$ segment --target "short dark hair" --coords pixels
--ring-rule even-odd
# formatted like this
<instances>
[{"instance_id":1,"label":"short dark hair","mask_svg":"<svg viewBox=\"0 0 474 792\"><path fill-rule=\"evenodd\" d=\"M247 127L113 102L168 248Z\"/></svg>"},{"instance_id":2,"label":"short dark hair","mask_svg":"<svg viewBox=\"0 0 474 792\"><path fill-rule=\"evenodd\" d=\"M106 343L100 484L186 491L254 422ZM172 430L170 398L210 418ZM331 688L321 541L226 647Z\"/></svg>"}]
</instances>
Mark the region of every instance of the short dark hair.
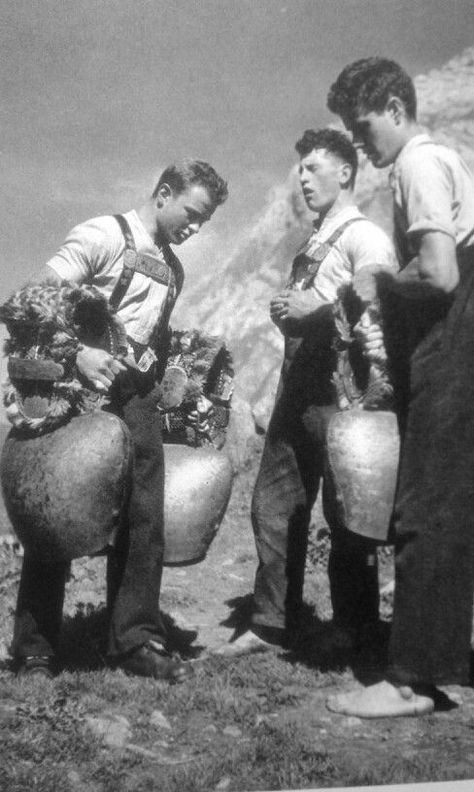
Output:
<instances>
[{"instance_id":1,"label":"short dark hair","mask_svg":"<svg viewBox=\"0 0 474 792\"><path fill-rule=\"evenodd\" d=\"M153 199L157 197L160 187L166 183L175 192L179 194L188 188L191 184L197 184L203 186L207 191L215 207L221 204L228 198L228 192L227 183L220 177L212 166L205 161L185 158L181 162L168 166L161 174L152 194Z\"/></svg>"},{"instance_id":2,"label":"short dark hair","mask_svg":"<svg viewBox=\"0 0 474 792\"><path fill-rule=\"evenodd\" d=\"M351 186L354 185L357 173L358 165L357 151L347 135L340 131L330 128L324 128L316 131L311 129L304 132L303 136L295 143L295 148L301 158L307 155L314 149L324 149L340 158L344 162L350 165L352 169Z\"/></svg>"},{"instance_id":3,"label":"short dark hair","mask_svg":"<svg viewBox=\"0 0 474 792\"><path fill-rule=\"evenodd\" d=\"M379 57L371 57L356 61L345 67L331 87L328 96L327 105L330 110L344 119L353 120L359 112L382 112L391 96L396 96L403 101L408 118L416 119L417 104L415 87L412 79L399 64L391 60Z\"/></svg>"}]
</instances>

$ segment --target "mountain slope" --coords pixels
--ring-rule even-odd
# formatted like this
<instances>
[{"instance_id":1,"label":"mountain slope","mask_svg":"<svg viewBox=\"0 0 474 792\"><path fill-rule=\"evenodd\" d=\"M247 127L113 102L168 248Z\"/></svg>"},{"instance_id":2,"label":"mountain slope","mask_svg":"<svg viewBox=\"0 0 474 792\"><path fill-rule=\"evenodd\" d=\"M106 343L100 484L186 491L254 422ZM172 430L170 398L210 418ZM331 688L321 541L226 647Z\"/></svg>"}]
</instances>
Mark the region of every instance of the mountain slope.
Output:
<instances>
[{"instance_id":1,"label":"mountain slope","mask_svg":"<svg viewBox=\"0 0 474 792\"><path fill-rule=\"evenodd\" d=\"M281 336L268 318L268 300L284 283L296 251L310 231L311 219L302 199L295 168L285 182L272 190L260 216L248 230L244 239L216 272L204 279L188 292L177 313L179 324L197 323L210 332L221 334L225 337L234 355L239 388L252 405L257 422L265 426L271 409L280 368L283 344ZM443 67L416 78L419 106L419 118L438 141L452 146L458 150L470 165L474 168L474 46L450 61ZM387 182L387 171L377 171L366 161L362 161L357 188L357 200L361 209L387 230L391 230L391 199Z\"/></svg>"}]
</instances>

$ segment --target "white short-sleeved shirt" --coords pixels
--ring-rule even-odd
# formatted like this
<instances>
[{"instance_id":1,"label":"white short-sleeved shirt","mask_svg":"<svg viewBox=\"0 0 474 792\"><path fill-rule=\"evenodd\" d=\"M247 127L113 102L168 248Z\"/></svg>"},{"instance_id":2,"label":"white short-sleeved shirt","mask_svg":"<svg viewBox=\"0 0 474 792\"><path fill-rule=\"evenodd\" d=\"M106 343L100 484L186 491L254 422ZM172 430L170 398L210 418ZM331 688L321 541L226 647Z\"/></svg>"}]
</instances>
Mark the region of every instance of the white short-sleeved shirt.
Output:
<instances>
[{"instance_id":1,"label":"white short-sleeved shirt","mask_svg":"<svg viewBox=\"0 0 474 792\"><path fill-rule=\"evenodd\" d=\"M474 181L472 173L457 152L442 145L437 144L425 133L414 137L403 147L394 164L390 178L394 202L395 240L401 262L406 264L418 252L413 240L420 234L433 231L445 233L454 239L457 247L462 248L474 245Z\"/></svg>"},{"instance_id":2,"label":"white short-sleeved shirt","mask_svg":"<svg viewBox=\"0 0 474 792\"><path fill-rule=\"evenodd\" d=\"M60 277L76 283L93 284L109 300L123 269L123 256L125 249L124 237L116 219L112 216L101 216L87 221L73 228L59 250L47 263ZM138 343L147 345L164 309L167 293L167 287L138 272L134 272L130 285L116 312L124 324L128 336ZM131 210L124 215L130 227L138 252L152 256L164 262L164 256L144 227L135 210Z\"/></svg>"},{"instance_id":3,"label":"white short-sleeved shirt","mask_svg":"<svg viewBox=\"0 0 474 792\"><path fill-rule=\"evenodd\" d=\"M378 226L364 216L354 204L342 209L333 215L327 215L319 228L315 229L302 251L309 257L316 252L321 243L327 242L336 230L347 221L356 218L361 218L347 227L332 247L322 262L310 289L319 300L332 303L337 299L339 287L351 282L355 273L364 267L376 264L398 270L398 266L392 242L386 233ZM294 289L303 288L303 279L294 283Z\"/></svg>"}]
</instances>

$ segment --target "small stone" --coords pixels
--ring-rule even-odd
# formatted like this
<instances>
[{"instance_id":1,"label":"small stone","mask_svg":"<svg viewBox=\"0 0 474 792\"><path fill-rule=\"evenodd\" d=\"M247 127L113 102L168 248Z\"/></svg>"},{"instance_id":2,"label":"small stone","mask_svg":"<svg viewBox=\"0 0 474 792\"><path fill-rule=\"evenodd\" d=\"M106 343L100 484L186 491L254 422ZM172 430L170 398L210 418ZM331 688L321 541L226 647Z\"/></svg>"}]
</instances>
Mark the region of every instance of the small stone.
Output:
<instances>
[{"instance_id":1,"label":"small stone","mask_svg":"<svg viewBox=\"0 0 474 792\"><path fill-rule=\"evenodd\" d=\"M17 704L13 702L9 701L0 701L0 720L7 719L14 716L17 710Z\"/></svg>"},{"instance_id":2,"label":"small stone","mask_svg":"<svg viewBox=\"0 0 474 792\"><path fill-rule=\"evenodd\" d=\"M231 782L231 778L227 776L224 776L218 783L215 788L216 792L221 792L225 790L229 789Z\"/></svg>"},{"instance_id":3,"label":"small stone","mask_svg":"<svg viewBox=\"0 0 474 792\"><path fill-rule=\"evenodd\" d=\"M163 749L169 749L170 747L170 742L163 740L155 740L152 747L160 750ZM172 739L171 742L173 742Z\"/></svg>"},{"instance_id":4,"label":"small stone","mask_svg":"<svg viewBox=\"0 0 474 792\"><path fill-rule=\"evenodd\" d=\"M128 751L153 760L159 759L160 757L158 753L152 750L150 750L142 746L133 744L129 742L126 747Z\"/></svg>"},{"instance_id":5,"label":"small stone","mask_svg":"<svg viewBox=\"0 0 474 792\"><path fill-rule=\"evenodd\" d=\"M449 691L448 696L451 701L460 706L464 703L463 698L461 694L455 691Z\"/></svg>"},{"instance_id":6,"label":"small stone","mask_svg":"<svg viewBox=\"0 0 474 792\"><path fill-rule=\"evenodd\" d=\"M214 724L210 724L204 728L203 731L205 733L211 733L213 734L217 733L218 729L217 728Z\"/></svg>"},{"instance_id":7,"label":"small stone","mask_svg":"<svg viewBox=\"0 0 474 792\"><path fill-rule=\"evenodd\" d=\"M101 738L106 746L112 748L123 748L129 740L132 734L130 723L126 717L119 715L107 715L98 717L90 716L86 718L86 726L96 737Z\"/></svg>"},{"instance_id":8,"label":"small stone","mask_svg":"<svg viewBox=\"0 0 474 792\"><path fill-rule=\"evenodd\" d=\"M236 738L242 736L242 732L238 727L232 726L228 726L224 728L223 733L224 735Z\"/></svg>"},{"instance_id":9,"label":"small stone","mask_svg":"<svg viewBox=\"0 0 474 792\"><path fill-rule=\"evenodd\" d=\"M169 721L166 717L160 710L156 709L151 713L150 718L150 724L155 727L168 730L173 729Z\"/></svg>"},{"instance_id":10,"label":"small stone","mask_svg":"<svg viewBox=\"0 0 474 792\"><path fill-rule=\"evenodd\" d=\"M255 722L255 726L259 726L262 723L267 723L271 720L274 719L278 719L279 715L279 713L275 712L269 712L271 713L267 713L264 715L258 714L256 717Z\"/></svg>"},{"instance_id":11,"label":"small stone","mask_svg":"<svg viewBox=\"0 0 474 792\"><path fill-rule=\"evenodd\" d=\"M343 723L346 727L352 728L356 727L362 724L362 722L360 718L353 716L349 716L344 718Z\"/></svg>"}]
</instances>

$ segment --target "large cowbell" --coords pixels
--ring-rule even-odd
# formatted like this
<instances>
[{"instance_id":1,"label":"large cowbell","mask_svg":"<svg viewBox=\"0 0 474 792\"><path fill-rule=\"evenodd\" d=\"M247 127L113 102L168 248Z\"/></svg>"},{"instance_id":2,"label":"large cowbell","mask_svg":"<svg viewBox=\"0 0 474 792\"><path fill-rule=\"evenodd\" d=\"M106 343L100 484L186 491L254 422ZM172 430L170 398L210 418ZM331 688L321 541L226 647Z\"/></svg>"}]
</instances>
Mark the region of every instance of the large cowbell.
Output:
<instances>
[{"instance_id":1,"label":"large cowbell","mask_svg":"<svg viewBox=\"0 0 474 792\"><path fill-rule=\"evenodd\" d=\"M328 471L335 493L340 520L349 530L357 534L381 542L389 541L398 470L399 440L396 415L388 410L369 411L357 407L334 414L329 423L327 439L327 455Z\"/></svg>"},{"instance_id":2,"label":"large cowbell","mask_svg":"<svg viewBox=\"0 0 474 792\"><path fill-rule=\"evenodd\" d=\"M102 552L113 542L122 520L130 483L130 467L132 463L132 446L128 429L118 417L102 411L96 411L75 418L51 432L31 437L12 428L5 442L0 463L1 480L5 505L14 530L25 547L44 557L69 560ZM165 565L195 563L204 557L220 525L230 496L232 483L232 466L227 456L211 447L194 448L188 446L165 444Z\"/></svg>"},{"instance_id":3,"label":"large cowbell","mask_svg":"<svg viewBox=\"0 0 474 792\"><path fill-rule=\"evenodd\" d=\"M387 362L369 363L354 340L353 326L360 318L361 303L348 289L334 305L334 313L336 332L335 349L337 353L337 367L333 377L339 410L330 418L327 434L326 462L329 485L334 490L339 520L349 531L381 542L390 541L393 511L398 474L400 442L397 417L394 411L394 393ZM382 325L379 302L373 302L369 307L364 306L370 322Z\"/></svg>"}]
</instances>

